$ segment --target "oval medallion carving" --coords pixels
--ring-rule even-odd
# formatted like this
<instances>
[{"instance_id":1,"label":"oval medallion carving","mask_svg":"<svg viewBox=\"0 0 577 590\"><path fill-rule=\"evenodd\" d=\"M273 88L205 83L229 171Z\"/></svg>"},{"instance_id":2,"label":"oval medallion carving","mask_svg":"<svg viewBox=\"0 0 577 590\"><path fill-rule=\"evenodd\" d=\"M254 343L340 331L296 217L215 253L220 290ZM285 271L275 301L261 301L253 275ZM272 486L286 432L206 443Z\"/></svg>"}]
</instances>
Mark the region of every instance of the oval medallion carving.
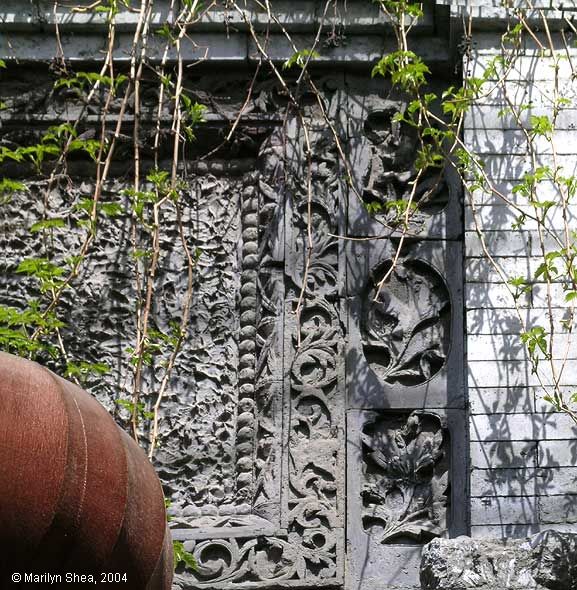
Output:
<instances>
[{"instance_id":1,"label":"oval medallion carving","mask_svg":"<svg viewBox=\"0 0 577 590\"><path fill-rule=\"evenodd\" d=\"M450 342L450 298L448 290L441 276L427 263L417 260L399 261L380 291L377 286L390 270L392 263L389 259L374 272L374 287L366 294L363 307L362 328L363 351L370 366L382 381L392 384L399 384L407 386L418 385L427 381L442 369L446 361Z\"/></svg>"}]
</instances>

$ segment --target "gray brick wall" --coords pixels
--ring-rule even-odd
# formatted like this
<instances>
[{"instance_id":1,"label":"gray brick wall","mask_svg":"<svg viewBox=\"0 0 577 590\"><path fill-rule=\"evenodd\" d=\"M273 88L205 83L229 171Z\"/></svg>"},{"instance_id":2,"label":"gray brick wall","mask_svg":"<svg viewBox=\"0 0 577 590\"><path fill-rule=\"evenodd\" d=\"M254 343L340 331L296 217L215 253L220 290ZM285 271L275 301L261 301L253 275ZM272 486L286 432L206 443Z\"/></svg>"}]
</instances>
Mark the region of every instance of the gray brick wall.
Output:
<instances>
[{"instance_id":1,"label":"gray brick wall","mask_svg":"<svg viewBox=\"0 0 577 590\"><path fill-rule=\"evenodd\" d=\"M512 296L485 255L476 228L483 230L489 252L507 276L531 277L541 260L536 224L527 221L521 231L512 229L517 213L493 194L476 191L469 195L465 204L465 302L468 368L471 506L471 536L522 537L544 529L577 530L577 429L566 415L553 412L550 404L542 400L543 392L520 340L521 325ZM467 146L480 155L492 180L502 193L522 207L524 199L511 191L530 166L522 133L512 116L498 114L506 105L506 95L499 89L484 98L467 116L464 137ZM506 93L515 104L532 104L523 116L550 115L549 99L553 93L552 59L539 57L529 48L512 70L506 83ZM556 283L552 288L554 307L552 314L559 331L553 350L554 358L562 358L569 344L569 355L562 382L567 395L577 389L577 348L571 347L567 331L558 323L567 316L562 285ZM569 105L560 115L554 138L558 161L566 174L574 173L577 163L577 145L574 128L576 111ZM550 311L547 306L546 284L536 284L531 296L521 300L521 314L528 326L548 326ZM485 35L476 53L472 73L479 74L493 56L499 53L499 35ZM559 88L570 99L576 95L569 62L562 62ZM548 142L537 142L539 160L548 164L553 160ZM548 217L553 228L562 230L562 210L553 206ZM552 183L540 185L539 198L556 198ZM546 384L552 381L551 370L543 366L541 373ZM569 211L570 223L574 222L577 208Z\"/></svg>"}]
</instances>

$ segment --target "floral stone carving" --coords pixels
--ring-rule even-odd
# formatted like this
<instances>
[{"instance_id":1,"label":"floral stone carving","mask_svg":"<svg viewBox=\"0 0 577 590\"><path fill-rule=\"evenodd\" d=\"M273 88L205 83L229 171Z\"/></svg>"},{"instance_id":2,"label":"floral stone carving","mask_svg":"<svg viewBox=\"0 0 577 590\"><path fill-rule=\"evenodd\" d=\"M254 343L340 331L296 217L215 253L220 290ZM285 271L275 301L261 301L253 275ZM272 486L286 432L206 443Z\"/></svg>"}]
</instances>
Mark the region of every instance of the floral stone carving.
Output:
<instances>
[{"instance_id":1,"label":"floral stone carving","mask_svg":"<svg viewBox=\"0 0 577 590\"><path fill-rule=\"evenodd\" d=\"M383 381L393 384L416 385L423 383L438 373L446 362L450 338L450 296L442 278L425 262L413 260L406 260L397 264L381 290L376 285L367 296L363 312L363 349L370 366ZM380 281L390 270L391 262L387 261L376 274L374 284L378 285Z\"/></svg>"},{"instance_id":2,"label":"floral stone carving","mask_svg":"<svg viewBox=\"0 0 577 590\"><path fill-rule=\"evenodd\" d=\"M175 579L178 588L218 588L341 587L344 569L344 402L343 325L337 294L339 271L338 241L333 236L338 233L339 174L336 161L327 156L326 133L321 129L310 134L312 150L309 159L297 157L304 145L302 140L274 129L260 148L255 170L245 173L240 200L240 273L238 389L235 502L199 508L202 514L176 531L199 565L195 571L177 572ZM309 201L307 186L309 161L312 168L312 197Z\"/></svg>"},{"instance_id":3,"label":"floral stone carving","mask_svg":"<svg viewBox=\"0 0 577 590\"><path fill-rule=\"evenodd\" d=\"M381 543L423 543L435 537L443 535L447 527L446 523L449 467L448 452L448 435L442 419L433 413L415 411L408 416L376 414L374 420L364 425L362 432L364 485L361 491L363 506L363 529L370 534L378 536Z\"/></svg>"},{"instance_id":4,"label":"floral stone carving","mask_svg":"<svg viewBox=\"0 0 577 590\"><path fill-rule=\"evenodd\" d=\"M443 169L424 172L418 170L415 155L421 147L415 129L408 125L395 120L395 116L404 111L404 106L393 101L383 108L375 110L367 115L364 124L364 133L371 145L368 165L363 182L363 199L369 209L377 214L378 219L390 226L399 225L404 217L404 205L410 200L415 208L408 225L411 231L420 231L427 217L437 214L445 208L449 200L449 190Z\"/></svg>"}]
</instances>

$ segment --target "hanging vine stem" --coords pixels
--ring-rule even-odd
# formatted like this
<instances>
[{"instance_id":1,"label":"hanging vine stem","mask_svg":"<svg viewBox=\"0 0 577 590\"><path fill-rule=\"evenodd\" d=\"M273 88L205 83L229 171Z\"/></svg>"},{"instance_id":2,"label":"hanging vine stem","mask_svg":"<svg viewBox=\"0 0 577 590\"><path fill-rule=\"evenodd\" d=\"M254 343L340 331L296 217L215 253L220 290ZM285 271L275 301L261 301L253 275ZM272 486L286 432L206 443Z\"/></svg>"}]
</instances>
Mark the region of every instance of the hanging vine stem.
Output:
<instances>
[{"instance_id":1,"label":"hanging vine stem","mask_svg":"<svg viewBox=\"0 0 577 590\"><path fill-rule=\"evenodd\" d=\"M74 264L69 274L57 289L51 289L52 300L42 314L42 318L46 319L58 305L62 294L79 272L81 264L91 242L96 222L97 202L97 193L95 190L90 217L89 231L81 247L78 262ZM74 132L83 118L89 104L100 87L101 81L107 70L111 71L110 79L114 81L113 65L111 57L115 38L115 25L113 19L109 24L106 56L98 78L91 88L86 98L85 104L78 118L73 125ZM48 201L48 196L52 190L56 181L60 177L62 168L69 153L74 137L73 133L68 133L64 146L50 173L44 193L44 203L46 209ZM104 128L112 94L112 84L102 116L102 130ZM29 338L32 342L36 341L42 333L42 329L38 327ZM62 52L58 23L56 19L56 34L58 42L59 51ZM100 149L96 163L97 171L99 168L99 163L102 156L102 149ZM101 134L101 145L104 144L105 135ZM54 9L55 12L58 4L56 1ZM62 347L63 355L67 356Z\"/></svg>"},{"instance_id":2,"label":"hanging vine stem","mask_svg":"<svg viewBox=\"0 0 577 590\"><path fill-rule=\"evenodd\" d=\"M307 161L307 219L305 256L302 283L295 311L297 327L297 348L301 343L301 336L300 331L301 317L314 248L313 237L313 230L311 225L312 213L312 174L311 147L308 127L304 115L298 106L298 102L289 89L283 77L259 39L252 23L246 16L245 12L234 2L233 5L247 26L254 42L261 56L269 66L289 97L292 105L296 110L298 119L303 131ZM361 203L363 200L354 183L351 169L344 152L341 140L323 102L321 93L309 74L308 67L316 52L329 8L333 0L327 0L315 36L312 47L306 50L297 83L297 90L303 81L307 82L313 93L321 111L323 118L330 130L340 158L345 168L349 187ZM257 1L258 5L266 11L270 22L274 23L288 40L296 56L300 54L298 49L287 29L270 9L270 3ZM403 237L411 234L407 221L404 227ZM414 196L417 187L416 183L411 191ZM392 232L398 231L396 227L392 227Z\"/></svg>"},{"instance_id":3,"label":"hanging vine stem","mask_svg":"<svg viewBox=\"0 0 577 590\"><path fill-rule=\"evenodd\" d=\"M182 317L158 386L146 400L152 407L148 453L152 457L158 445L161 406L188 327L197 254L191 250L184 231L181 205L177 197L181 190L179 167L185 156L182 98L185 90L181 43L185 40L193 41L188 31L200 12L199 2L188 3L176 16L172 28L177 35L167 40L158 70L148 63L147 46L151 24L152 0L141 0L139 14L130 54L130 72L114 131L109 135L111 105L116 92L113 50L115 39L115 13L109 13L107 47L98 78L90 85L81 114L71 127L76 131L96 93L106 85L103 80L107 73L111 81L104 106L101 110L100 145L96 158L96 178L89 215L89 228L81 245L78 258L64 278L47 292L48 303L42 310L44 320L57 310L63 294L77 276L90 253L97 230L99 202L107 179L130 99L134 97L134 191L139 192L144 184L140 138L142 126L142 79L147 67L159 75L159 100L154 129L154 167L159 169L163 110L166 95L174 104L171 123L172 155L168 184L154 186L155 201L151 208L151 224L140 224L133 215L131 230L133 253L137 252L140 242L151 243L151 259L140 262L135 255L136 311L136 344L131 358L135 363L133 374L131 423L134 437L139 438L139 404L144 395L145 358L151 327L159 262L162 255L160 243L166 205L174 206L177 228L187 267L187 290L181 301ZM473 195L475 184L497 197L509 208L535 224L542 262L548 262L547 240L551 239L566 270L568 291L577 293L576 256L570 224L569 209L573 189L566 186L559 172L560 163L551 132L553 171L549 179L557 188L563 221L563 237L547 224L547 217L538 201L536 183L529 187L531 212L496 186L478 158L461 137L465 110L499 89L509 101L508 106L525 137L533 172L539 166L539 150L533 128L523 123L523 110L507 96L507 81L520 52L520 43L507 50L505 44L524 36L530 38L542 54L551 55L557 67L560 59L544 13L539 11L546 42L542 41L523 9L515 12L516 21L503 40L499 69L479 83L466 77L461 89L452 91L442 100L456 109L456 116L439 117L428 105L420 83L404 87L421 105L409 122L420 130L439 128L447 132L444 143L433 146L448 161L455 161L463 184L469 188L468 199L482 252L509 292L527 344L533 342L516 289L486 242L481 216ZM234 2L230 5L241 15L260 56L245 99L222 144L230 142L248 105L262 64L266 64L290 100L284 122L294 112L302 129L306 163L306 227L303 277L295 311L299 326L310 272L314 243L311 127L297 95L304 83L311 90L333 138L345 171L349 187L362 202L337 129L310 72L331 2L327 0L311 49L304 56L294 92L289 86L279 68L269 54L269 36L263 43L245 9ZM554 322L556 276L551 271L541 275L545 284L549 323L546 359L551 368L554 382L550 385L535 366L540 386L557 408L577 420L561 391L562 377L569 355L574 319L575 299L570 299L567 342L561 359L555 358L557 331ZM382 0L381 5L392 24L399 51L398 62L385 71L386 75L412 71L418 63L409 48L409 35L422 8L421 4L404 1ZM410 224L415 205L417 187L427 167L417 169L411 189L406 197L401 229L397 224L386 237L399 237L390 268L378 284L377 297L401 258L404 241L412 235ZM74 140L73 133L68 133L47 181L44 196L47 207L49 192L67 172L67 158ZM269 22L281 30L296 54L297 46L268 1L256 3L267 12ZM555 73L552 128L557 126L560 98L558 73ZM167 82L168 56L172 48L176 53L176 80ZM66 344L57 325L54 332L62 358L68 363ZM31 341L43 338L43 328L39 326L32 331ZM419 133L419 148L423 153L430 144ZM57 22L56 31L58 51L64 56ZM570 53L562 30L566 56L571 64ZM178 2L172 0L170 10L173 15ZM576 34L575 26L567 20L567 26ZM467 33L472 37L470 19ZM300 330L296 332L300 347Z\"/></svg>"},{"instance_id":4,"label":"hanging vine stem","mask_svg":"<svg viewBox=\"0 0 577 590\"><path fill-rule=\"evenodd\" d=\"M312 49L307 49L299 80L304 79L312 90L324 120L331 132L338 153L345 171L348 187L360 203L364 204L363 198L357 187L353 177L352 170L345 153L341 140L334 123L327 112L320 91L309 73L309 67L314 57L316 48L320 40L320 35L325 24L326 16L331 3L334 3L336 10L336 2L332 0L327 0L313 44ZM256 0L258 6L266 10L270 21L278 27L289 43L296 56L300 53L296 44L287 29L274 13L270 9L269 3L263 4L260 0ZM391 230L390 234L366 238L370 239L380 239L389 238L398 231L398 227L378 218L377 222ZM353 238L336 234L329 234L333 238L355 240L360 238ZM406 237L416 235L406 228ZM254 39L254 31L251 31L251 35Z\"/></svg>"},{"instance_id":5,"label":"hanging vine stem","mask_svg":"<svg viewBox=\"0 0 577 590\"><path fill-rule=\"evenodd\" d=\"M233 5L247 26L253 40L260 54L272 71L289 98L289 109L294 108L304 136L305 152L307 160L306 200L307 204L306 241L306 250L303 273L302 283L295 311L297 327L296 333L297 347L301 346L301 316L307 285L314 245L313 240L312 215L312 149L307 121L298 102L270 56L262 44L254 28L253 24L248 18L245 12L233 1ZM285 116L288 116L288 111Z\"/></svg>"},{"instance_id":6,"label":"hanging vine stem","mask_svg":"<svg viewBox=\"0 0 577 590\"><path fill-rule=\"evenodd\" d=\"M142 0L131 46L129 76L114 130L108 141L108 116L117 85L114 70L113 50L115 39L116 3L111 4L107 17L108 29L108 38L103 65L99 73L84 77L90 82L81 113L67 133L65 143L54 164L44 192L46 199L66 165L68 154L75 140L77 127L82 121L92 100L99 88L105 84L104 79L109 74L106 100L100 112L100 137L95 156L96 175L89 212L88 229L69 273L48 291L50 299L42 312L41 319L45 319L57 310L62 296L80 271L89 254L91 246L96 236L99 202L103 187L108 178L114 154L115 145L121 133L129 100L134 96L134 192L139 193L141 183L140 134L140 84L147 58L146 45L151 16L152 1ZM138 335L135 354L136 376L134 380L136 393L133 397L131 420L134 437L138 440L138 417L142 378L142 361L146 352L146 342L150 314L153 301L154 284L160 251L160 209L176 195L179 152L179 145L184 145L180 128L181 117L180 98L182 91L182 59L178 50L179 73L177 94L175 98L178 104L173 113L174 148L170 187L166 194L160 195L159 186L155 188L157 198L153 208L152 241L153 258L148 270L145 298L142 305L137 304L137 325ZM159 404L165 392L187 327L192 295L192 272L197 260L191 253L184 235L180 206L175 202L176 222L188 269L187 287L180 328L175 345L166 364L166 370L162 378L155 408L155 429L157 425ZM177 19L180 27L179 40L186 36L186 26L192 22L197 3L188 6ZM62 358L68 366L69 357L58 324L53 330ZM155 162L158 168L158 152L163 101L162 94L159 104L155 141ZM33 342L46 336L43 324L39 324L28 339ZM135 276L138 294L142 292L137 264ZM161 67L166 66L169 42L167 42ZM131 230L134 250L136 246L135 223ZM58 45L61 49L60 34L57 28ZM79 382L74 374L70 377ZM164 91L163 80L160 87Z\"/></svg>"},{"instance_id":7,"label":"hanging vine stem","mask_svg":"<svg viewBox=\"0 0 577 590\"><path fill-rule=\"evenodd\" d=\"M140 16L137 28L139 35L140 54L137 67L137 51L134 52L130 65L130 78L134 87L134 128L133 132L134 154L134 171L133 180L134 190L137 195L140 190L140 137L139 133L140 115L140 88L143 66L146 56L148 29L152 7L152 0L141 0ZM131 419L133 437L137 443L139 439L138 430L138 421L139 415L137 410L140 396L141 387L143 354L142 347L147 335L147 320L151 302L148 297L142 310L139 289L137 300L137 316L135 356L136 360L134 372L133 407ZM153 248L153 269L158 257L158 249L156 239ZM133 228L131 232L134 236L136 222L134 214L132 220ZM141 282L138 270L138 263L136 263L137 285ZM141 318L143 312L146 322L143 330ZM156 236L158 225L155 218L154 230ZM154 280L153 276L148 280Z\"/></svg>"},{"instance_id":8,"label":"hanging vine stem","mask_svg":"<svg viewBox=\"0 0 577 590\"><path fill-rule=\"evenodd\" d=\"M169 186L161 188L157 181L154 187L156 197L152 207L153 212L152 231L152 257L146 273L146 282L144 303L139 307L137 317L137 345L132 357L136 359L132 397L132 420L133 436L138 439L139 406L142 390L143 367L149 331L150 319L154 297L155 284L160 254L161 209L169 201L174 201L177 220L178 231L187 262L187 286L182 305L182 317L172 351L167 361L152 410L151 434L148 442L149 454L151 458L157 445L160 406L167 389L184 337L189 320L189 314L193 291L193 279L196 262L190 251L184 235L180 208L176 199L180 186L178 175L179 159L179 151L186 141L181 132L182 121L183 65L180 45L187 32L187 26L192 23L199 6L198 0L194 0L176 19L176 25L179 29L176 39L167 39L161 63L161 79L159 93L159 102L154 141L155 166L158 170L158 153L160 138L160 121L162 114L164 90L164 74L170 46L175 47L177 63L177 76L175 86L173 118L171 128L173 139L172 159ZM141 69L144 62L144 53L141 62ZM172 3L171 10L175 9Z\"/></svg>"},{"instance_id":9,"label":"hanging vine stem","mask_svg":"<svg viewBox=\"0 0 577 590\"><path fill-rule=\"evenodd\" d=\"M552 294L552 281L549 272L544 272L547 293L546 298L550 328L546 355L553 379L553 384L549 385L537 369L538 361L534 353L535 346L529 339L531 334L526 325L515 293L511 293L523 332L522 336L526 335L525 341L529 343L529 352L534 366L533 371L536 375L545 397L550 399L558 409L566 413L575 421L577 416L564 401L560 386L563 370L568 356L570 341L569 337L559 371L554 354L555 328L553 319L554 301ZM533 182L529 188L528 198L533 207L542 259L547 262L548 256L545 245L545 232L549 234L554 240L565 252L570 253L566 206L568 201L561 186L554 179L558 192L561 197L563 208L564 230L566 241L563 245L554 230L545 226L547 210L540 212L541 205L537 198L536 186ZM501 89L508 104L508 109L513 115L519 128L523 132L529 153L532 170L539 170L538 159L538 152L535 146L535 138L541 135L523 124L522 115L524 105L518 106L508 97L505 80L501 84ZM488 250L483 238L483 249L486 256L505 284L510 282L492 256L488 255ZM551 137L547 138L552 150L554 177L556 177L560 168L558 164L556 152L551 132ZM556 60L553 105L557 105L558 87L558 63ZM545 24L545 29L550 47L551 55L556 59L554 46L550 32ZM558 108L554 106L553 111L552 130L556 127ZM478 223L476 209L473 204L474 216L478 234L481 234ZM524 28L529 26L524 18L519 18ZM567 260L567 269L573 265L572 260ZM544 48L537 39L541 51ZM573 306L571 306L571 317L573 317ZM505 52L504 44L501 51ZM543 20L545 15L541 14Z\"/></svg>"},{"instance_id":10,"label":"hanging vine stem","mask_svg":"<svg viewBox=\"0 0 577 590\"><path fill-rule=\"evenodd\" d=\"M446 162L456 157L458 171L462 181L467 188L475 229L484 256L509 291L522 330L521 337L526 346L545 400L552 402L557 410L565 412L577 423L577 415L564 400L561 388L561 379L569 354L574 313L574 301L577 297L577 273L575 269L576 249L571 240L568 210L571 193L575 193L577 181L560 177L560 166L553 138L560 107L559 90L559 59L548 23L543 11L538 11L547 44L542 43L521 8L515 11L517 22L502 36L502 55L488 64L481 79L465 77L460 91L448 90L443 96L442 107L449 120L438 118L429 107L429 101L419 92L427 83L422 74L426 69L418 57L408 49L406 15L414 16L420 14L421 5L400 0L382 0L380 3L394 28L398 46L397 53L382 59L380 73L391 77L393 82L414 98L416 116L400 118L417 128L421 137L436 125L442 130L441 137L450 145L436 145ZM523 316L518 293L513 287L528 284L524 279L514 285L488 248L473 193L477 188L499 197L510 208L518 211L523 222L528 219L535 222L542 261L535 278L542 277L546 290L546 305L549 317L549 335L545 346L544 328L528 328ZM460 137L465 111L496 90L501 91L525 138L532 172L517 184L516 192L526 190L532 213L499 190L484 169L484 165ZM507 93L507 80L520 54L521 38L523 32L533 40L541 53L552 56L555 71L552 121L531 117L531 127L524 126L522 114L527 107L510 100ZM551 148L553 171L546 176L557 188L563 220L563 241L559 237L555 229L547 224L547 213L551 205L538 200L536 193L537 183L533 180L529 187L522 185L540 171L536 141L539 136L545 137ZM553 282L561 275L550 261L562 260L566 273L567 302L571 301L567 343L559 365L556 356L554 314L556 299L553 295ZM544 354L551 370L552 383L549 383L538 367L540 349ZM402 237L388 274L392 272L399 258L402 244ZM552 239L559 249L547 252L545 237ZM413 191L406 202L405 226L407 222ZM470 54L466 54L464 71L469 72ZM488 91L483 90L494 75L496 80ZM540 123L546 127L546 133L532 127ZM505 40L513 45L512 51L505 51ZM471 18L468 30L471 39ZM570 58L566 42L565 51ZM497 65L501 65L501 71L497 72ZM534 9L529 1L528 8Z\"/></svg>"},{"instance_id":11,"label":"hanging vine stem","mask_svg":"<svg viewBox=\"0 0 577 590\"><path fill-rule=\"evenodd\" d=\"M113 96L114 70L112 55L115 35L114 13L110 15L109 22L109 33L105 61L101 73L109 69L111 82L105 105L102 113L100 146L95 160L96 166L96 177L89 222L89 229L69 274L52 293L52 299L43 312L44 319L54 311L58 305L62 295L69 286L72 280L77 276L95 237L99 202L103 186L107 179L114 152L115 145L120 133L123 120L131 89L131 81L129 80L121 105L117 123L104 160L103 156L106 149L106 135L107 117ZM74 137L69 133L65 147L56 164L58 166L65 162L68 153ZM143 20L141 15L134 37L131 54L134 60ZM101 74L90 91L88 98L93 97L100 85L103 74ZM42 332L40 327L35 330L30 338L33 341L39 338ZM55 177L54 171L50 176L48 186L52 188Z\"/></svg>"},{"instance_id":12,"label":"hanging vine stem","mask_svg":"<svg viewBox=\"0 0 577 590\"><path fill-rule=\"evenodd\" d=\"M546 301L549 318L549 338L546 346L535 339L541 332L535 333L533 328L529 330L524 319L521 308L518 302L519 297L510 289L516 311L523 331L521 335L527 347L540 387L545 394L544 399L552 402L556 409L565 413L577 423L577 415L565 402L560 385L564 367L569 353L571 328L568 332L569 336L559 369L554 352L555 332L554 317L555 299L552 294L553 276L546 270L538 275L544 277L547 292ZM541 255L545 270L549 256L545 244L545 234L551 237L561 250L567 254L565 262L573 291L575 291L575 280L572 272L575 256L572 252L567 215L568 197L559 181L558 171L559 167L553 136L558 114L558 63L555 49L551 34L546 23L545 15L541 14L551 54L555 60L555 78L554 83L553 114L550 137L546 138L551 147L554 171L551 179L561 198L565 243L561 242L555 230L546 226L548 208L540 212L542 205L536 195L537 183L531 182L528 188L528 197L534 211L532 218L536 223ZM535 146L536 137L547 136L523 124L522 116L525 106L515 104L508 96L504 78L499 85L508 105L508 109L513 115L519 128L523 132L529 153L532 171L539 171L538 152ZM489 252L478 222L478 214L472 196L470 200L477 233L481 239L484 254L499 275L502 282L508 286L511 282ZM550 367L553 383L549 384L538 369L538 358L536 352L536 342L543 351ZM519 21L525 31L531 33L530 26L522 14L518 14ZM535 35L530 34L543 52L546 48ZM573 323L574 305L570 305L570 323ZM504 44L501 51L505 52Z\"/></svg>"}]
</instances>

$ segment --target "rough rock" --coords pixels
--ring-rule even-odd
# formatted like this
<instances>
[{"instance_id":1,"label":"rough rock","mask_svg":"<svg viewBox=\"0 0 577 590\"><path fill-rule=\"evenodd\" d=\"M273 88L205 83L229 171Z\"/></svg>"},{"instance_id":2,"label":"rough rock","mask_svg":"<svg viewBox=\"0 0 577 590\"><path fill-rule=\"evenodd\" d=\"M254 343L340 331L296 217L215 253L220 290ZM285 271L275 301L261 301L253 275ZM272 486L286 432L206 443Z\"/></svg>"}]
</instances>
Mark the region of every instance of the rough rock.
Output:
<instances>
[{"instance_id":1,"label":"rough rock","mask_svg":"<svg viewBox=\"0 0 577 590\"><path fill-rule=\"evenodd\" d=\"M550 530L538 534L524 540L473 539L463 536L453 539L436 538L424 548L421 565L420 577L423 590L465 590L469 589L484 590L577 590L577 534L559 532Z\"/></svg>"}]
</instances>

